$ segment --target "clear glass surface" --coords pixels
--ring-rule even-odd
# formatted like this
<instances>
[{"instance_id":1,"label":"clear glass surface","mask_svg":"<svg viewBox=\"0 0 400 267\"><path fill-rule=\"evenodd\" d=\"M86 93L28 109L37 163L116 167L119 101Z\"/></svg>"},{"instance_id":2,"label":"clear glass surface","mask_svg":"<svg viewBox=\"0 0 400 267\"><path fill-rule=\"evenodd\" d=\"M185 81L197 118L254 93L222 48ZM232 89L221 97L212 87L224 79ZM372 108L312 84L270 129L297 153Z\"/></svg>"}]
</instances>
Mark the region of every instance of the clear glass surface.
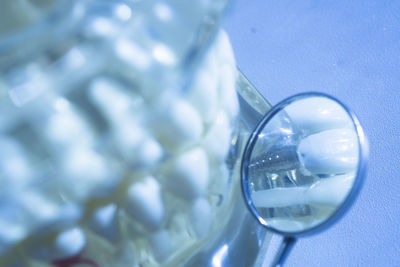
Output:
<instances>
[{"instance_id":1,"label":"clear glass surface","mask_svg":"<svg viewBox=\"0 0 400 267\"><path fill-rule=\"evenodd\" d=\"M22 16L38 18L4 30L0 42L0 208L0 265L45 266L86 263L96 266L175 266L193 261L203 250L212 255L234 229L247 229L252 235L243 239L253 244L251 253L242 257L247 264L253 262L265 231L246 226L245 209L239 202L238 171L244 143L253 124L242 120L250 112L265 112L268 105L237 72L232 51L226 34L219 29L219 21L227 1L116 1L14 1ZM247 101L256 95L258 109L252 109ZM235 238L229 242L230 251L235 251ZM232 214L241 214L239 220Z\"/></svg>"}]
</instances>

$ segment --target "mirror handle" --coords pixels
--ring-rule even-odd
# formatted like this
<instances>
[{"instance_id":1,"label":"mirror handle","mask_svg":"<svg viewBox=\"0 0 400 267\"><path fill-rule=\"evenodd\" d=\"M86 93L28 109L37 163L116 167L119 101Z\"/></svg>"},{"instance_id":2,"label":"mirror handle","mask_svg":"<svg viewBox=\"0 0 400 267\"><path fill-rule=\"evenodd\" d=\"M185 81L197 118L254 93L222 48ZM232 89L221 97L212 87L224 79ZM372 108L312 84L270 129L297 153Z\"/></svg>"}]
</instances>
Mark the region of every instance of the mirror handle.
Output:
<instances>
[{"instance_id":1,"label":"mirror handle","mask_svg":"<svg viewBox=\"0 0 400 267\"><path fill-rule=\"evenodd\" d=\"M296 238L290 236L286 236L282 241L278 251L275 256L273 261L271 265L271 267L274 267L283 266L284 262L288 256L290 252L294 246L297 240Z\"/></svg>"}]
</instances>

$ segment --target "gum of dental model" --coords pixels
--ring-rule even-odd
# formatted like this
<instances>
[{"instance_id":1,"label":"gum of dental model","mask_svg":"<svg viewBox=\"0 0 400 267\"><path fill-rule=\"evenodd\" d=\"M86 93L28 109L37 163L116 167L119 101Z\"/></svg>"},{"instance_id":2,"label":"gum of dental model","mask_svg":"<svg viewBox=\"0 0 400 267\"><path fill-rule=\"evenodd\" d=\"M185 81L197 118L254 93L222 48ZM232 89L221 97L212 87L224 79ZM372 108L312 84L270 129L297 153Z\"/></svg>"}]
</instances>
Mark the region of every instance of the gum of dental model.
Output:
<instances>
[{"instance_id":1,"label":"gum of dental model","mask_svg":"<svg viewBox=\"0 0 400 267\"><path fill-rule=\"evenodd\" d=\"M53 239L49 239L43 242L39 243L30 243L26 245L25 250L30 258L46 261L50 261L69 258L80 253L86 244L86 238L82 228L76 227L64 231L60 233Z\"/></svg>"},{"instance_id":2,"label":"gum of dental model","mask_svg":"<svg viewBox=\"0 0 400 267\"><path fill-rule=\"evenodd\" d=\"M175 159L170 164L162 175L164 176L163 181L167 187L169 189L176 195L187 200L193 200L203 195L207 187L209 179L209 168L207 155L202 147L196 147L183 153Z\"/></svg>"},{"instance_id":3,"label":"gum of dental model","mask_svg":"<svg viewBox=\"0 0 400 267\"><path fill-rule=\"evenodd\" d=\"M203 122L199 113L185 99L172 100L169 104L164 104L160 109L156 111L150 116L149 121L150 127L155 133L159 142L163 145L172 150L188 146L198 141L203 133Z\"/></svg>"},{"instance_id":4,"label":"gum of dental model","mask_svg":"<svg viewBox=\"0 0 400 267\"><path fill-rule=\"evenodd\" d=\"M355 171L358 163L358 140L354 129L343 128L339 129L327 130L322 132L310 135L300 141L297 151L301 163L307 170L314 174L341 174Z\"/></svg>"},{"instance_id":5,"label":"gum of dental model","mask_svg":"<svg viewBox=\"0 0 400 267\"><path fill-rule=\"evenodd\" d=\"M170 235L168 231L164 229L157 231L149 235L149 239L153 254L156 260L161 263L168 257L172 249L171 246L171 239Z\"/></svg>"},{"instance_id":6,"label":"gum of dental model","mask_svg":"<svg viewBox=\"0 0 400 267\"><path fill-rule=\"evenodd\" d=\"M230 140L231 132L230 121L228 117L225 112L221 110L217 114L210 128L207 132L202 142L202 143L209 156L210 162L213 163L219 164L224 161L230 147Z\"/></svg>"},{"instance_id":7,"label":"gum of dental model","mask_svg":"<svg viewBox=\"0 0 400 267\"><path fill-rule=\"evenodd\" d=\"M110 173L111 169L103 157L97 153L87 148L74 146L67 151L64 151L64 156L62 162L62 172L64 176L69 178L61 180L63 188L71 199L79 202L84 201L90 198L98 198L107 196L113 192L120 182L121 178L117 173Z\"/></svg>"},{"instance_id":8,"label":"gum of dental model","mask_svg":"<svg viewBox=\"0 0 400 267\"><path fill-rule=\"evenodd\" d=\"M196 200L192 203L190 215L194 230L195 230L197 237L201 239L205 237L209 231L211 226L211 217L212 219L211 208L209 203L206 199L202 198L200 198Z\"/></svg>"},{"instance_id":9,"label":"gum of dental model","mask_svg":"<svg viewBox=\"0 0 400 267\"><path fill-rule=\"evenodd\" d=\"M257 208L270 208L283 207L295 205L308 204L327 205L336 207L336 206L340 205L347 195L351 188L354 178L354 174L348 174L344 175L339 175L327 178L320 179L310 186L276 188L264 190L260 190L250 194L254 204Z\"/></svg>"},{"instance_id":10,"label":"gum of dental model","mask_svg":"<svg viewBox=\"0 0 400 267\"><path fill-rule=\"evenodd\" d=\"M302 99L292 103L285 108L285 110L294 124L307 135L325 130L341 128L353 128L353 124L351 119L348 114L344 109L344 108L337 103L329 99L320 97L318 98L314 98Z\"/></svg>"},{"instance_id":11,"label":"gum of dental model","mask_svg":"<svg viewBox=\"0 0 400 267\"><path fill-rule=\"evenodd\" d=\"M164 214L164 205L162 199L161 193L161 189L159 183L152 176L148 176L139 182L135 182L129 186L126 197L124 205L126 212L136 220L142 224L146 227L152 230L157 229L160 225L162 221Z\"/></svg>"},{"instance_id":12,"label":"gum of dental model","mask_svg":"<svg viewBox=\"0 0 400 267\"><path fill-rule=\"evenodd\" d=\"M118 222L117 205L112 203L99 208L95 210L88 223L89 227L95 232L99 235L111 241L116 241L120 235L120 231Z\"/></svg>"}]
</instances>

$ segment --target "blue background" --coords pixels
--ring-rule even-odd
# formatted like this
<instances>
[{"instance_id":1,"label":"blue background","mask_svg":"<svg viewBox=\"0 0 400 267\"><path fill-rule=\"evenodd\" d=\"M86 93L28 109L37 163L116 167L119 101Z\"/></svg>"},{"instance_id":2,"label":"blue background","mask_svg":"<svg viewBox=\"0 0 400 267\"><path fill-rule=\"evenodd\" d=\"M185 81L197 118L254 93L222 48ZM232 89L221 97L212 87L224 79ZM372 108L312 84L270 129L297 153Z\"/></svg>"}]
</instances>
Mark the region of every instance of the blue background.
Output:
<instances>
[{"instance_id":1,"label":"blue background","mask_svg":"<svg viewBox=\"0 0 400 267\"><path fill-rule=\"evenodd\" d=\"M274 1L258 0L237 0L230 11L224 25L229 34L236 53L238 65L260 92L273 104L293 94L308 91L320 91L331 94L346 103L358 116L364 127L370 143L370 161L367 178L361 194L350 211L334 226L321 234L299 240L287 261L287 266L400 266L400 173L399 169L400 133L400 1L353 1L307 0L301 1L279 0Z\"/></svg>"}]
</instances>

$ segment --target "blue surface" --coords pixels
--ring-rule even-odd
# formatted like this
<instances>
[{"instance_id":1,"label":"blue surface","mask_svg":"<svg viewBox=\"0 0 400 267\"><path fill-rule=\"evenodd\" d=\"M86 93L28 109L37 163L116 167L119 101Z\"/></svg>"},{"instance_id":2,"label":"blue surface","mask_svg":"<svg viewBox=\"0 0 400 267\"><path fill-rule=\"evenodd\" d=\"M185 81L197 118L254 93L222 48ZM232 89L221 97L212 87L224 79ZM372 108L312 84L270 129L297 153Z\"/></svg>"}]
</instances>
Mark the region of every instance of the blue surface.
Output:
<instances>
[{"instance_id":1,"label":"blue surface","mask_svg":"<svg viewBox=\"0 0 400 267\"><path fill-rule=\"evenodd\" d=\"M293 94L308 91L321 91L332 95L342 100L357 114L364 127L370 143L370 161L368 175L361 194L348 214L333 227L319 235L301 239L295 247L287 262L287 266L400 266L400 125L400 1L318 1L314 0L296 1L237 0L229 14L225 26L230 36L236 53L238 65L265 97L273 104Z\"/></svg>"}]
</instances>

